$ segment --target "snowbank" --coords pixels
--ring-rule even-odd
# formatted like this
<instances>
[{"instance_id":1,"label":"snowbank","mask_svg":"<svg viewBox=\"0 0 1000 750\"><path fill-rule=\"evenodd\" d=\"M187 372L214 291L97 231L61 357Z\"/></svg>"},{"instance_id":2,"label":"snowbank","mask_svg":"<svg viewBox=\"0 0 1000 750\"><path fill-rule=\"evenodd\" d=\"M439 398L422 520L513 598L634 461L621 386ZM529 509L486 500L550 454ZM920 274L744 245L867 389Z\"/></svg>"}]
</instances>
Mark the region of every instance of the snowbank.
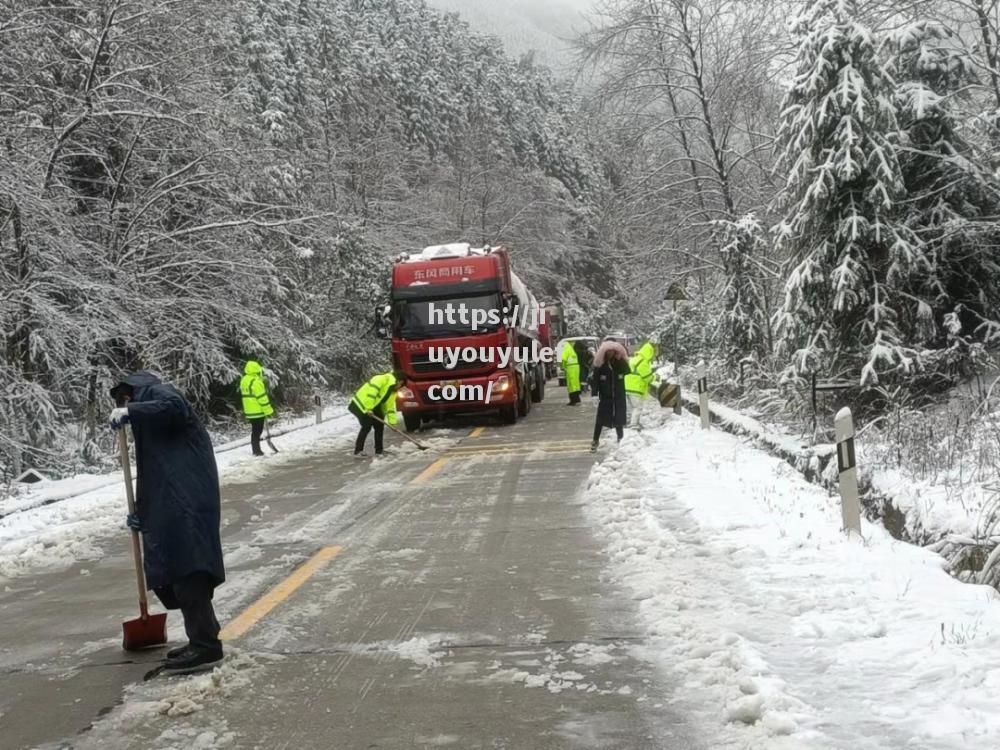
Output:
<instances>
[{"instance_id":1,"label":"snowbank","mask_svg":"<svg viewBox=\"0 0 1000 750\"><path fill-rule=\"evenodd\" d=\"M1000 538L987 538L983 531L998 508L998 487L982 479L983 465L992 472L990 460L970 458L971 467L960 460L917 477L914 470L922 467L893 465L884 458L897 452L896 446L861 427L856 444L859 477L866 509L882 515L893 514L896 535L914 543L929 546L945 555L953 572L964 580L977 580L995 585L1000 583L1000 569L977 572L989 553L996 548ZM710 410L713 420L729 432L749 437L758 445L789 462L807 478L830 488L836 487L837 475L835 443L809 444L804 440L783 432L775 425L768 425L711 399ZM984 444L994 441L996 432L985 418L978 432L969 442ZM691 390L682 390L682 401L696 410L698 400Z\"/></svg>"},{"instance_id":2,"label":"snowbank","mask_svg":"<svg viewBox=\"0 0 1000 750\"><path fill-rule=\"evenodd\" d=\"M628 435L621 447L593 469L586 495L588 512L603 535L616 583L625 586L639 603L641 624L648 638L645 650L681 683L677 699L703 718L707 746L751 748L955 748L1000 746L1000 717L993 697L1000 686L1000 606L993 589L960 583L943 572L943 558L923 549L894 541L882 527L863 522L864 542L848 539L840 531L839 502L785 463L719 431L702 432L692 416L666 417L664 427Z\"/></svg>"}]
</instances>

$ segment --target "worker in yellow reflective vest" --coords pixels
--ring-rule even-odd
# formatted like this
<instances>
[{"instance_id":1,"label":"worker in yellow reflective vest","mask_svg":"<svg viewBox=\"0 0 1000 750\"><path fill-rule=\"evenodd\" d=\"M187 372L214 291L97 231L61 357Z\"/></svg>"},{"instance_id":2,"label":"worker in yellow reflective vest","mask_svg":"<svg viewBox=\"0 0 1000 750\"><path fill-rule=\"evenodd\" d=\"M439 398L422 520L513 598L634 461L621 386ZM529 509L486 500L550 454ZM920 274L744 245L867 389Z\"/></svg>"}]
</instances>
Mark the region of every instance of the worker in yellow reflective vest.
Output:
<instances>
[{"instance_id":1,"label":"worker in yellow reflective vest","mask_svg":"<svg viewBox=\"0 0 1000 750\"><path fill-rule=\"evenodd\" d=\"M629 360L630 373L625 377L625 389L628 402L629 422L629 427L639 427L640 406L643 399L647 395L654 376L652 363L657 353L655 345L647 341Z\"/></svg>"},{"instance_id":2,"label":"worker in yellow reflective vest","mask_svg":"<svg viewBox=\"0 0 1000 750\"><path fill-rule=\"evenodd\" d=\"M579 358L573 341L565 341L563 347L560 364L564 372L569 399L568 405L579 405L581 401L580 398L581 387L580 366Z\"/></svg>"},{"instance_id":3,"label":"worker in yellow reflective vest","mask_svg":"<svg viewBox=\"0 0 1000 750\"><path fill-rule=\"evenodd\" d=\"M266 419L274 414L274 410L271 404L261 364L253 360L248 360L245 365L244 374L240 380L239 389L244 415L251 425L251 444L253 455L258 456L264 455L260 447L260 441Z\"/></svg>"},{"instance_id":4,"label":"worker in yellow reflective vest","mask_svg":"<svg viewBox=\"0 0 1000 750\"><path fill-rule=\"evenodd\" d=\"M360 427L356 441L354 455L359 456L363 455L365 443L369 433L374 429L375 455L383 454L383 444L384 424L395 425L397 420L396 411L396 391L404 385L405 379L403 373L396 371L375 375L357 390L348 407L349 411L358 419Z\"/></svg>"}]
</instances>

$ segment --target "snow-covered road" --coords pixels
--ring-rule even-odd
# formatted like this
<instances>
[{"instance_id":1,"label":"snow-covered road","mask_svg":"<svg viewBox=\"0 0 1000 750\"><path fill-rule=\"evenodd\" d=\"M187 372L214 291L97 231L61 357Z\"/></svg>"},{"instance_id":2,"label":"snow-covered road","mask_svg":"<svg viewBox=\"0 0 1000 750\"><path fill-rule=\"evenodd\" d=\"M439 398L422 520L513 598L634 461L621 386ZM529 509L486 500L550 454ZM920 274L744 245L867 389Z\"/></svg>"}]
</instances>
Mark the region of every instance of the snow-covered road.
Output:
<instances>
[{"instance_id":1,"label":"snow-covered road","mask_svg":"<svg viewBox=\"0 0 1000 750\"><path fill-rule=\"evenodd\" d=\"M242 451L221 458L225 492L225 540L230 579L218 594L219 618L230 620L322 546L337 545L342 553L242 639L232 643L230 659L215 675L136 682L125 689L120 705L101 719L71 747L269 747L294 739L301 746L455 746L669 748L671 750L921 750L1000 747L1000 602L992 589L957 582L943 570L940 556L895 540L866 522L863 541L840 533L837 499L802 479L790 466L728 433L701 430L697 417L669 415L648 402L642 432L629 432L620 447L607 440L596 457L587 451L593 402L572 411L556 397L513 428L451 429L421 433L434 449L423 455L407 443L391 446L391 459L359 463L348 456L352 421L346 417L282 438L280 455L254 461ZM16 574L0 591L0 649L8 684L0 691L0 733L9 719L22 736L63 736L112 706L125 686L156 663L156 654L121 660L114 635L121 615L132 616L128 566L121 541L121 499L115 487L2 519L0 567ZM60 720L14 716L20 708L51 696ZM170 635L181 638L179 618L173 617Z\"/></svg>"},{"instance_id":2,"label":"snow-covered road","mask_svg":"<svg viewBox=\"0 0 1000 750\"><path fill-rule=\"evenodd\" d=\"M696 417L657 415L663 426L632 435L593 470L586 495L590 515L599 523L611 564L609 576L639 600L642 625L650 639L642 650L685 686L678 699L699 715L713 747L768 748L937 748L1000 747L1000 604L995 590L956 582L942 568L943 559L932 553L894 540L881 528L865 523L863 542L841 534L838 500L800 477L792 468L726 433L700 430Z\"/></svg>"},{"instance_id":3,"label":"snow-covered road","mask_svg":"<svg viewBox=\"0 0 1000 750\"><path fill-rule=\"evenodd\" d=\"M109 474L87 474L30 486L18 494L0 498L0 581L42 570L57 570L77 562L101 557L100 543L113 535L121 537L126 506L121 472ZM341 413L316 426L311 416L288 421L281 429L288 433L274 439L280 453L253 457L245 439L218 446L216 456L222 484L260 479L275 469L316 451L329 450L339 441L343 441L356 423L350 415Z\"/></svg>"}]
</instances>

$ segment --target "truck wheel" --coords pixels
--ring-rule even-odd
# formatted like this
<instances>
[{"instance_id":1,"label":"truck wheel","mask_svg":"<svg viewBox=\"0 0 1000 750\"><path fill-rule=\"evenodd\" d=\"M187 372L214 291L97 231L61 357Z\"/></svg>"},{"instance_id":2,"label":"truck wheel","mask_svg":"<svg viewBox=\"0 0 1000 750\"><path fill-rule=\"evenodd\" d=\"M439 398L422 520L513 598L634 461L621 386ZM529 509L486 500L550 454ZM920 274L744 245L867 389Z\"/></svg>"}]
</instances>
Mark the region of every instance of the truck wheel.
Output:
<instances>
[{"instance_id":1,"label":"truck wheel","mask_svg":"<svg viewBox=\"0 0 1000 750\"><path fill-rule=\"evenodd\" d=\"M531 402L538 403L543 400L544 396L545 381L543 367L541 366L537 366L535 372L535 379L534 386L531 391Z\"/></svg>"},{"instance_id":2,"label":"truck wheel","mask_svg":"<svg viewBox=\"0 0 1000 750\"><path fill-rule=\"evenodd\" d=\"M420 428L422 420L421 415L411 414L405 414L404 412L403 418L405 430L407 432L415 432Z\"/></svg>"},{"instance_id":3,"label":"truck wheel","mask_svg":"<svg viewBox=\"0 0 1000 750\"><path fill-rule=\"evenodd\" d=\"M503 424L512 425L516 423L518 412L515 406L509 406L507 407L503 407L500 411L500 419Z\"/></svg>"},{"instance_id":4,"label":"truck wheel","mask_svg":"<svg viewBox=\"0 0 1000 750\"><path fill-rule=\"evenodd\" d=\"M521 390L517 405L518 416L523 417L527 416L530 411L532 399L529 389L526 387Z\"/></svg>"}]
</instances>

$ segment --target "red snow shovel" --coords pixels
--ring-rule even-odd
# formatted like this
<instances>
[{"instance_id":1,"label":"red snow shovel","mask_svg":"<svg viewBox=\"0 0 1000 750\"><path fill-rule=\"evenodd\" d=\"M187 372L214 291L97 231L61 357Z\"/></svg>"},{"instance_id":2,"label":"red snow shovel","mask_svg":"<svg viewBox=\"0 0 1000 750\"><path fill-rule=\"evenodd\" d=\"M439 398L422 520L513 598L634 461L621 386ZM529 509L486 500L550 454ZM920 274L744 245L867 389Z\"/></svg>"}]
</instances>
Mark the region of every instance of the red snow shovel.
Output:
<instances>
[{"instance_id":1,"label":"red snow shovel","mask_svg":"<svg viewBox=\"0 0 1000 750\"><path fill-rule=\"evenodd\" d=\"M143 567L142 553L139 532L131 529L132 541L132 555L136 571L140 612L141 617L123 622L123 649L129 651L139 650L167 644L166 613L152 614L148 612L147 590ZM123 426L118 431L118 440L126 490L129 514L136 512L126 434Z\"/></svg>"}]
</instances>

